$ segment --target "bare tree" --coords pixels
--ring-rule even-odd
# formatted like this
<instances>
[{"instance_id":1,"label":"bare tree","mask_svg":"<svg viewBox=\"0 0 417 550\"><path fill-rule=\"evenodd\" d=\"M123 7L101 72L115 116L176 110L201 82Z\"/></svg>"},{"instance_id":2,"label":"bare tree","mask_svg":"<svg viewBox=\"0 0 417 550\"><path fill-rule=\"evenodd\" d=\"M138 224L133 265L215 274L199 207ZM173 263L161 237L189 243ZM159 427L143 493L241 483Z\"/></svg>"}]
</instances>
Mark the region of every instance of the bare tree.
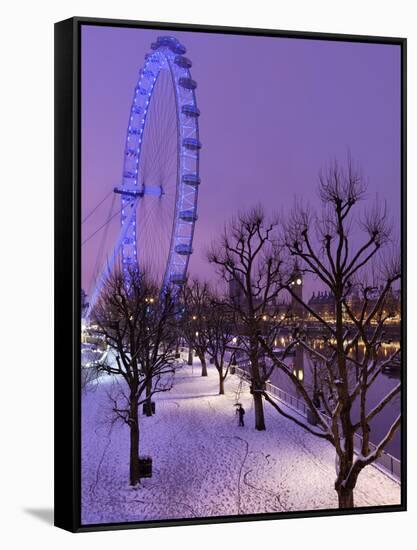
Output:
<instances>
[{"instance_id":1,"label":"bare tree","mask_svg":"<svg viewBox=\"0 0 417 550\"><path fill-rule=\"evenodd\" d=\"M298 205L292 211L285 229L285 245L292 261L296 260L304 273L315 276L329 292L335 305L332 318L327 317L297 293L290 278L283 280L283 286L303 308L307 322L299 328L297 335L290 346L301 345L319 366L314 396L285 363L284 357L275 355L269 343L259 333L259 342L272 363L292 382L308 406L315 427L306 425L282 407L265 392L264 397L274 408L320 438L326 439L335 447L337 470L335 485L340 508L354 507L354 490L360 472L379 457L400 426L400 415L373 449L370 444L370 424L400 392L400 383L373 408L369 407L369 391L386 365L392 363L400 353L399 348L382 360L380 347L390 338L387 334L387 322L393 316L392 297L401 275L400 262L394 255L381 254L381 250L388 250L391 229L387 220L385 208L376 202L361 216L358 206L364 197L365 189L362 178L349 159L346 170L335 163L320 178L319 191L323 209L320 216L315 216L308 209ZM321 347L313 346L308 327L314 325L315 334L320 333ZM362 435L361 447L355 455L355 433ZM355 419L354 411L359 405L359 419ZM351 230L353 226L360 229L355 234ZM364 349L358 354L358 344Z\"/></svg>"},{"instance_id":2,"label":"bare tree","mask_svg":"<svg viewBox=\"0 0 417 550\"><path fill-rule=\"evenodd\" d=\"M237 324L236 330L242 335L241 346L248 358L255 410L255 426L257 430L266 430L262 396L270 373L263 360L263 353L257 336L262 333L268 341L273 341L276 327L273 323L266 323L267 319L276 317L278 306L277 300L281 287L281 278L280 274L282 266L281 251L275 234L278 224L276 220L267 220L263 208L259 206L239 214L225 229L220 241L212 245L208 255L209 261L217 266L219 274L229 286L229 295L223 302L227 304L233 318Z\"/></svg>"},{"instance_id":3,"label":"bare tree","mask_svg":"<svg viewBox=\"0 0 417 550\"><path fill-rule=\"evenodd\" d=\"M97 328L97 332L102 334L114 353L115 361L109 360L100 366L101 370L118 377L124 381L126 389L113 398L113 411L118 419L122 420L130 429L130 484L135 485L140 482L139 454L139 418L138 409L141 404L146 404L146 413L151 416L151 398L155 393L169 390L172 386L172 375L174 371L174 353L176 333L173 326L175 321L176 305L169 292L161 293L157 286L146 273L133 271L126 276L118 271L110 276L93 311L93 321Z\"/></svg>"},{"instance_id":4,"label":"bare tree","mask_svg":"<svg viewBox=\"0 0 417 550\"><path fill-rule=\"evenodd\" d=\"M233 357L231 350L231 345L234 338L235 327L231 320L227 305L221 303L220 299L213 299L210 308L207 312L207 319L204 328L204 336L207 343L207 351L214 364L219 376L219 394L224 395L224 382L228 374Z\"/></svg>"},{"instance_id":5,"label":"bare tree","mask_svg":"<svg viewBox=\"0 0 417 550\"><path fill-rule=\"evenodd\" d=\"M208 344L205 330L206 320L206 316L210 306L210 291L207 283L195 279L188 285L184 285L181 292L181 300L184 308L179 326L181 334L185 338L190 350L194 350L200 360L202 369L200 374L207 377L207 369L206 356Z\"/></svg>"}]
</instances>

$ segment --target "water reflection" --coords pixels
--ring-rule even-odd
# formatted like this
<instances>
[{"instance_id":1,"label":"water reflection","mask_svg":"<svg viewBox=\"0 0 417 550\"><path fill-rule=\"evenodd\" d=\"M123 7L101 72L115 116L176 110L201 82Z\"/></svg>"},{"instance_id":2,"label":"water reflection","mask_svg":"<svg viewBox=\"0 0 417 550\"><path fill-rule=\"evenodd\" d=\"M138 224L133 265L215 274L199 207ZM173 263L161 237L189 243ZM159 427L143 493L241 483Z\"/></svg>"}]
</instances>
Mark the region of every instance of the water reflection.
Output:
<instances>
[{"instance_id":1,"label":"water reflection","mask_svg":"<svg viewBox=\"0 0 417 550\"><path fill-rule=\"evenodd\" d=\"M319 361L311 356L301 345L297 345L291 355L284 360L292 372L302 383L318 407L320 401L320 387L322 387L323 368ZM378 375L375 381L368 390L367 397L366 410L369 411L379 403L381 399L385 396L397 385L401 375L401 365L399 360L392 363ZM371 421L371 441L377 444L382 439L401 410L401 399L400 394ZM297 398L301 397L300 393L284 373L275 368L270 377L270 382ZM399 430L385 450L396 457L401 459L401 434ZM399 342L393 341L382 346L377 357L382 362L399 348ZM322 340L309 340L308 345L317 351L325 352L326 347ZM358 368L352 362L350 386L353 389L359 375ZM363 359L364 348L363 344L359 344L353 351L353 356L358 362ZM359 418L359 399L355 400L352 412L353 421L356 422ZM278 352L289 343L289 337L281 337L276 343ZM334 396L328 395L330 402Z\"/></svg>"}]
</instances>

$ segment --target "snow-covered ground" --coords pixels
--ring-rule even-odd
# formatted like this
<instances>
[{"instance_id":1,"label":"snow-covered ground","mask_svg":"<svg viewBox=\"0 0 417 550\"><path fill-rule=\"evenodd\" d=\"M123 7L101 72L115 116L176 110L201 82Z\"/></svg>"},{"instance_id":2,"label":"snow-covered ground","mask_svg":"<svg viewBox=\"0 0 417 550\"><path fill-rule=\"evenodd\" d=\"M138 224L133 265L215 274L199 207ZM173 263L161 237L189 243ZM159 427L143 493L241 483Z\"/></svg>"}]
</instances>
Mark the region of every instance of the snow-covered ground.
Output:
<instances>
[{"instance_id":1,"label":"snow-covered ground","mask_svg":"<svg viewBox=\"0 0 417 550\"><path fill-rule=\"evenodd\" d=\"M112 416L108 396L113 384L111 376L104 376L83 395L82 408L82 520L84 524L214 516L337 508L337 498L333 486L335 475L333 448L275 412L269 405L265 404L267 431L257 432L254 428L253 404L247 384L243 384L239 400L246 410L245 427L238 427L234 406L240 378L229 375L226 381L226 395L218 396L218 377L214 368L209 368L209 377L202 378L196 361L194 367L184 367L176 372L174 388L170 392L155 395L157 415L149 418L141 416L141 454L153 456L153 477L142 481L140 486L133 488L128 485L128 427L119 423L111 424ZM355 493L355 506L400 504L400 485L372 467L368 467L361 473Z\"/></svg>"}]
</instances>

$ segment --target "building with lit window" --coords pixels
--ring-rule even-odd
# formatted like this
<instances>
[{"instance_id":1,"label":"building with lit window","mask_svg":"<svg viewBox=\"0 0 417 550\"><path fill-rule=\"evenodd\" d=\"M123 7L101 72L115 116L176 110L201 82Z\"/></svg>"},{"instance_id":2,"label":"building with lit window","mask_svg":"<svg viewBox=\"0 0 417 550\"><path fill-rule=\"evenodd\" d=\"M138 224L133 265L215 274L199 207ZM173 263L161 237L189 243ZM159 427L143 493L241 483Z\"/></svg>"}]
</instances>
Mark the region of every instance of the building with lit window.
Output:
<instances>
[{"instance_id":1,"label":"building with lit window","mask_svg":"<svg viewBox=\"0 0 417 550\"><path fill-rule=\"evenodd\" d=\"M314 291L307 305L318 315L326 321L333 321L335 317L335 299L334 295L330 292L320 291L316 293ZM309 314L310 319L314 319L314 315Z\"/></svg>"}]
</instances>

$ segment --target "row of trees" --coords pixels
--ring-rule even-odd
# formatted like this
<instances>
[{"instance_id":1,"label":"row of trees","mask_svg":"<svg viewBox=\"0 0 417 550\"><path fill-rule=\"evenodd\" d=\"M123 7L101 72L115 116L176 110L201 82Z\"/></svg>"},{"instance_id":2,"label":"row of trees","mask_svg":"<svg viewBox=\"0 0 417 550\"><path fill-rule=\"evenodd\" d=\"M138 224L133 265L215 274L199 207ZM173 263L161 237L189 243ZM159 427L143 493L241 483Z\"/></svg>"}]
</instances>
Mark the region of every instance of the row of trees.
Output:
<instances>
[{"instance_id":1,"label":"row of trees","mask_svg":"<svg viewBox=\"0 0 417 550\"><path fill-rule=\"evenodd\" d=\"M224 381L229 371L235 339L238 335L240 351L246 355L253 393L256 430L266 430L264 402L314 435L329 442L334 447L338 464L335 485L341 508L354 506L353 492L360 472L378 458L399 427L400 417L396 419L375 449L371 450L369 433L371 421L386 408L400 392L400 383L370 410L368 395L384 366L396 357L398 350L381 362L379 352L386 339L385 326L391 314L388 306L389 298L400 278L400 260L390 251L391 231L384 209L374 203L369 211L360 207L366 189L359 173L350 162L345 170L334 163L320 179L319 190L323 210L317 213L297 203L286 219L268 219L261 206L241 213L226 227L222 236L211 248L208 257L226 287L232 284L238 292L219 295L211 290L208 284L195 281L185 286L175 297L167 290L161 293L148 274L129 273L128 277L116 274L110 278L94 311L95 323L115 353L115 360L102 367L105 372L122 376L128 389L114 404L113 411L130 427L130 483L139 483L139 406L144 402L147 414L152 414L151 401L153 393L170 390L179 340L185 340L201 361L203 377L207 375L207 356L219 373L219 394L224 393ZM266 392L266 383L275 369L284 375L305 401L315 425L305 423L282 406ZM294 283L295 270L305 276L315 277L335 298L335 315L332 323L313 309L296 289ZM314 396L288 365L287 356L295 346L301 346L320 366ZM312 346L302 319L292 319L290 308L283 315L282 302L285 298L315 320L322 343L319 351ZM277 353L275 341L291 324L292 340ZM354 454L354 433L362 434L362 447L358 456ZM349 298L353 292L360 297L361 310L354 309ZM359 357L352 352L360 341L365 352ZM359 420L353 414L353 403L360 403ZM275 320L266 324L265 316Z\"/></svg>"},{"instance_id":2,"label":"row of trees","mask_svg":"<svg viewBox=\"0 0 417 550\"><path fill-rule=\"evenodd\" d=\"M121 392L111 396L115 416L129 427L130 437L130 485L137 485L140 481L139 445L140 439L139 406L144 405L147 416L152 416L152 397L155 393L167 391L172 387L172 376L175 370L176 319L178 315L178 307L169 292L160 296L159 289L148 273L141 273L131 270L127 276L118 271L112 274L107 281L93 313L93 322L98 333L102 335L112 350L106 362L99 367L103 372L120 377L125 383Z\"/></svg>"},{"instance_id":3,"label":"row of trees","mask_svg":"<svg viewBox=\"0 0 417 550\"><path fill-rule=\"evenodd\" d=\"M233 349L237 340L236 335L237 328L235 316L231 315L226 303L223 298L215 294L208 284L193 280L190 284L185 286L181 291L180 298L183 310L178 327L180 338L184 338L190 349L194 349L202 365L202 376L207 376L207 366L206 362L207 356L217 370L219 378L219 394L224 395L224 383L230 368L231 363L234 358Z\"/></svg>"},{"instance_id":4,"label":"row of trees","mask_svg":"<svg viewBox=\"0 0 417 550\"><path fill-rule=\"evenodd\" d=\"M101 335L112 350L105 362L98 367L101 371L120 377L124 382L124 389L110 396L115 417L127 425L130 431L130 485L137 485L140 481L140 405L148 417L153 415L152 398L156 393L168 391L172 388L175 370L177 366L176 358L180 342L185 340L190 350L194 349L201 361L203 376L207 376L206 356L210 358L219 375L219 394L224 394L224 382L231 364L230 346L234 337L234 326L221 300L212 293L207 285L195 281L174 295L169 289L161 290L149 273L133 270L126 273L117 271L108 278L93 313L93 322L96 332Z\"/></svg>"},{"instance_id":5,"label":"row of trees","mask_svg":"<svg viewBox=\"0 0 417 550\"><path fill-rule=\"evenodd\" d=\"M217 266L220 277L228 284L232 283L241 289L241 299L225 298L225 304L237 319L245 336L244 347L249 359L255 412L255 425L258 430L265 429L263 398L277 411L319 438L327 440L335 448L337 469L335 486L341 508L351 508L354 504L353 492L360 472L379 457L400 426L400 413L373 450L370 444L370 424L401 392L400 382L373 407L369 407L369 395L385 365L390 364L400 353L399 348L384 359L380 359L381 346L389 340L386 331L387 322L392 316L390 298L401 277L401 263L398 250L394 250L392 230L387 218L386 207L375 202L368 209L360 208L366 189L360 173L350 161L344 170L335 162L320 178L319 188L322 210L318 213L297 203L285 220L268 220L260 207L239 215L225 230L221 239L213 246L209 256L210 262ZM282 307L278 306L277 296L286 295L314 320L321 342L320 351L311 345L302 319L292 323L292 340L278 354L274 344L284 325L288 328L289 316L268 325L263 321L265 312L271 318L281 319ZM301 421L265 391L265 383L274 369L280 370L304 400L316 428ZM315 278L333 295L335 305L334 320L330 322L312 307L297 291L294 279L295 272ZM291 349L300 345L319 366L316 395L309 391L285 360ZM354 442L356 432L363 436L360 452L356 456ZM349 298L354 291L361 305L359 311L353 308ZM360 358L353 352L359 342L364 346ZM359 403L359 420L354 415L354 402Z\"/></svg>"}]
</instances>

